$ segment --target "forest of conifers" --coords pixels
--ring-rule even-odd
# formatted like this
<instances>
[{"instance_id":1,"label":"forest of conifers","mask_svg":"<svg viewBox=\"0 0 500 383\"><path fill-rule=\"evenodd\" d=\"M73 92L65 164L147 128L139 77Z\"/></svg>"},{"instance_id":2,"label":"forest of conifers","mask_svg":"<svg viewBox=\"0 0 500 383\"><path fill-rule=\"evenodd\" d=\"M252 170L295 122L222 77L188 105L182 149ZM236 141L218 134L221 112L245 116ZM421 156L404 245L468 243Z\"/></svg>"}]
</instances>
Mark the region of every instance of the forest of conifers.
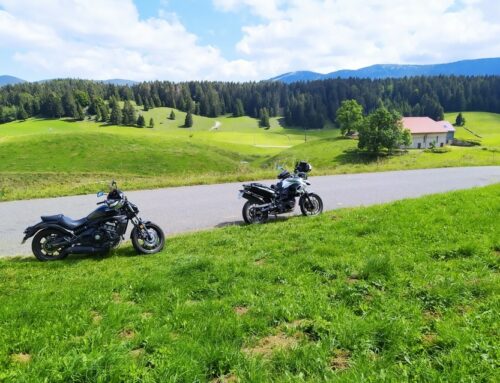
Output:
<instances>
[{"instance_id":1,"label":"forest of conifers","mask_svg":"<svg viewBox=\"0 0 500 383\"><path fill-rule=\"evenodd\" d=\"M441 119L444 111L455 111L474 110L500 113L500 76L461 77L449 76L373 80L367 79L335 79L287 84L267 81L243 83L221 82L190 82L176 83L164 81L144 82L131 86L120 86L89 80L65 79L5 86L0 88L0 123L35 116L51 118L68 117L82 119L86 115L99 114L105 122L110 102L127 100L134 101L146 109L163 106L175 108L204 116L214 117L231 113L236 116L247 115L258 118L264 112L272 116L283 116L287 126L311 129L323 128L326 122L335 120L335 114L341 102L346 99L356 99L367 113L380 106L395 110L405 116L428 116L435 119ZM97 112L101 107L103 113Z\"/></svg>"}]
</instances>

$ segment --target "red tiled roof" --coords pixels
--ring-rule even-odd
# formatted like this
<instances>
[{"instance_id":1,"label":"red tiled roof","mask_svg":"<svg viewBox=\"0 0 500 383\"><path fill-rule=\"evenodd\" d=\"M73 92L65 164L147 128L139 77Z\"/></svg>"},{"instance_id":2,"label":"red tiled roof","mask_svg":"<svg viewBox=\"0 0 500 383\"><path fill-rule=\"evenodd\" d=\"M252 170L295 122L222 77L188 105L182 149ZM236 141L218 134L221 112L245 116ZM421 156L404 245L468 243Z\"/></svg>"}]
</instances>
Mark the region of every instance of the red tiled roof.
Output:
<instances>
[{"instance_id":1,"label":"red tiled roof","mask_svg":"<svg viewBox=\"0 0 500 383\"><path fill-rule=\"evenodd\" d=\"M410 130L411 134L438 133L447 133L448 130L441 124L435 121L428 117L402 117L403 128Z\"/></svg>"}]
</instances>

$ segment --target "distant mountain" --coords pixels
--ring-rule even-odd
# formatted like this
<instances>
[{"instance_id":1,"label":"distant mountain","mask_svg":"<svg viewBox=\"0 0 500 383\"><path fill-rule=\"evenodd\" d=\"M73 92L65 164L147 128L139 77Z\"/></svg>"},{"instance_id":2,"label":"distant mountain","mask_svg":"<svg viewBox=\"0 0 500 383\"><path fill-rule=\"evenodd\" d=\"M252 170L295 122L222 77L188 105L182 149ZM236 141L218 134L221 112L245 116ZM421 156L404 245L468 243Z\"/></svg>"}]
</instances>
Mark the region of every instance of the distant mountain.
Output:
<instances>
[{"instance_id":1,"label":"distant mountain","mask_svg":"<svg viewBox=\"0 0 500 383\"><path fill-rule=\"evenodd\" d=\"M396 78L418 76L459 75L469 76L492 75L500 75L500 58L487 58L483 59L465 60L450 63L427 65L408 65L386 64L378 64L355 70L341 70L325 74L307 71L290 72L270 79L270 81L280 81L286 83L291 83L301 81L310 81L334 78L347 78L351 77L360 78L380 79L385 78Z\"/></svg>"},{"instance_id":2,"label":"distant mountain","mask_svg":"<svg viewBox=\"0 0 500 383\"><path fill-rule=\"evenodd\" d=\"M7 75L1 75L0 78L0 87L6 85L12 85L20 83L27 82L24 80L13 76Z\"/></svg>"},{"instance_id":3,"label":"distant mountain","mask_svg":"<svg viewBox=\"0 0 500 383\"><path fill-rule=\"evenodd\" d=\"M101 81L106 84L110 84L122 86L128 85L126 86L132 86L136 84L138 84L138 82L136 81L124 79L109 79L107 80Z\"/></svg>"}]
</instances>

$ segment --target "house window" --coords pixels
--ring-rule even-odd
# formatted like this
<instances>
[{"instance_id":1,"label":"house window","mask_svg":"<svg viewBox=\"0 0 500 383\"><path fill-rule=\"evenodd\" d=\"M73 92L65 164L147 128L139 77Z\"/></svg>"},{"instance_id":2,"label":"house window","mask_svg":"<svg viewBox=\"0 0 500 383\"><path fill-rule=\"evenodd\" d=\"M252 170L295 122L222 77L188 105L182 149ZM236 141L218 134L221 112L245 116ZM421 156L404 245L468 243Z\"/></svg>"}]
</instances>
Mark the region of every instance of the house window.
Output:
<instances>
[{"instance_id":1,"label":"house window","mask_svg":"<svg viewBox=\"0 0 500 383\"><path fill-rule=\"evenodd\" d=\"M436 136L436 143L440 142L439 141L439 136Z\"/></svg>"},{"instance_id":2,"label":"house window","mask_svg":"<svg viewBox=\"0 0 500 383\"><path fill-rule=\"evenodd\" d=\"M440 143L440 147L443 147L444 144L442 143Z\"/></svg>"},{"instance_id":3,"label":"house window","mask_svg":"<svg viewBox=\"0 0 500 383\"><path fill-rule=\"evenodd\" d=\"M418 149L421 149L421 143L418 143L417 146Z\"/></svg>"}]
</instances>

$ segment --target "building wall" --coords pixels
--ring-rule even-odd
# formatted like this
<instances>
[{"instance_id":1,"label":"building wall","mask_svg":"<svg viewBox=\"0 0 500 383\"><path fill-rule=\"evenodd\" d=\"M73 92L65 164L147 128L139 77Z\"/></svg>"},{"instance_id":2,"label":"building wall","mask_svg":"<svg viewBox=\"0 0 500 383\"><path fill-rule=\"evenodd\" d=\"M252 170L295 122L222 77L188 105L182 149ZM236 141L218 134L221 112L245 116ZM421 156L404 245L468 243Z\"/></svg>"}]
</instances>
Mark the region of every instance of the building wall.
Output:
<instances>
[{"instance_id":1,"label":"building wall","mask_svg":"<svg viewBox=\"0 0 500 383\"><path fill-rule=\"evenodd\" d=\"M412 134L412 143L410 148L419 148L419 143L421 149L429 148L431 143L434 142L435 146L438 147L443 146L447 144L447 133L431 133L429 134Z\"/></svg>"}]
</instances>

